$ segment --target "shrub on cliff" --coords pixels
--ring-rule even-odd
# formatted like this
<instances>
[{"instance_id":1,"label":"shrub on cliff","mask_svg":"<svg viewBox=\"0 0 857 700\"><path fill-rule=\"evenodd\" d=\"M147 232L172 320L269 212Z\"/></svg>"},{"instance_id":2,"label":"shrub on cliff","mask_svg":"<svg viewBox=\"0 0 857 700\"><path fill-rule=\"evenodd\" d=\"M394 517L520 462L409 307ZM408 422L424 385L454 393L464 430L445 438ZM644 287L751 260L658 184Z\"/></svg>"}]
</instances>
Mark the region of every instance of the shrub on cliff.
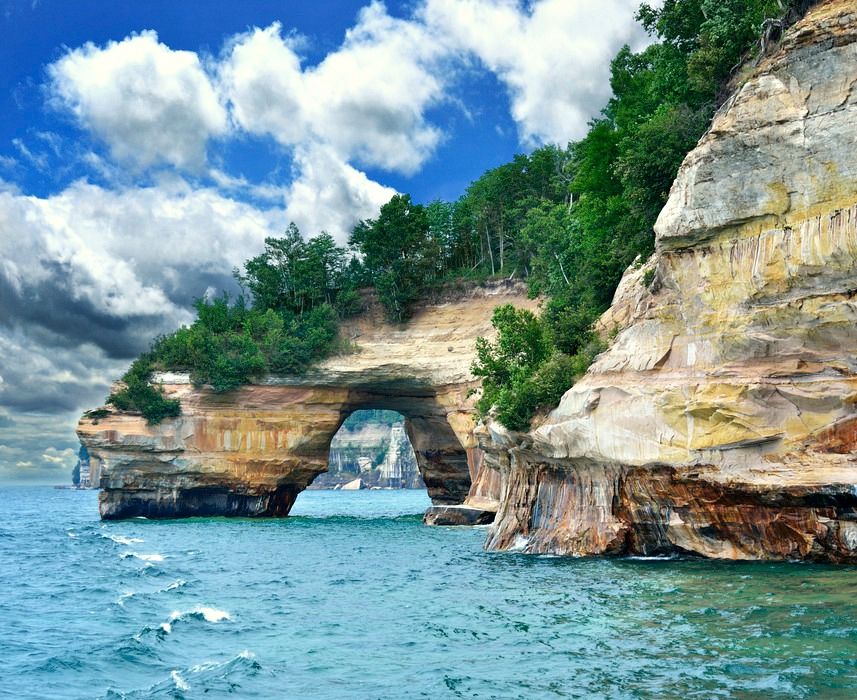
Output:
<instances>
[{"instance_id":1,"label":"shrub on cliff","mask_svg":"<svg viewBox=\"0 0 857 700\"><path fill-rule=\"evenodd\" d=\"M191 326L181 328L173 334L157 339L151 354L157 368L186 371L195 385L209 385L217 392L231 391L268 373L283 374L301 374L315 361L328 355L336 347L337 331L337 316L332 307L324 303L299 315L283 310L248 308L242 296L232 302L225 294L216 300L196 300L197 318Z\"/></svg>"},{"instance_id":2,"label":"shrub on cliff","mask_svg":"<svg viewBox=\"0 0 857 700\"><path fill-rule=\"evenodd\" d=\"M492 342L482 338L477 339L477 358L472 367L474 375L482 378L482 392L476 406L484 416L493 411L494 416L507 428L520 431L527 431L536 412L556 406L562 396L586 370L595 355L602 349L599 343L592 341L572 355L557 351L548 324L530 311L506 305L496 308L491 323L497 331L497 339Z\"/></svg>"},{"instance_id":3,"label":"shrub on cliff","mask_svg":"<svg viewBox=\"0 0 857 700\"><path fill-rule=\"evenodd\" d=\"M193 323L155 341L150 351L135 361L123 378L124 387L107 398L117 409L141 412L150 423L157 423L165 417L179 415L179 402L165 398L161 389L150 382L154 370L186 371L195 385L210 385L217 392L231 391L268 373L301 374L313 363L329 355L337 346L338 318L358 312L362 305L353 283L353 267L346 259L346 252L325 233L305 242L296 227L292 224L283 237L266 239L264 252L246 262L242 270L234 272L238 282L251 293L252 304L242 294L233 299L225 293L215 299L197 299L194 303L196 318Z\"/></svg>"},{"instance_id":4,"label":"shrub on cliff","mask_svg":"<svg viewBox=\"0 0 857 700\"><path fill-rule=\"evenodd\" d=\"M175 417L180 415L181 409L180 402L176 399L170 399L165 396L162 387L152 385L150 381L153 368L151 355L147 353L134 361L122 379L124 386L109 396L106 401L122 411L140 412L150 424L157 424L167 417Z\"/></svg>"}]
</instances>

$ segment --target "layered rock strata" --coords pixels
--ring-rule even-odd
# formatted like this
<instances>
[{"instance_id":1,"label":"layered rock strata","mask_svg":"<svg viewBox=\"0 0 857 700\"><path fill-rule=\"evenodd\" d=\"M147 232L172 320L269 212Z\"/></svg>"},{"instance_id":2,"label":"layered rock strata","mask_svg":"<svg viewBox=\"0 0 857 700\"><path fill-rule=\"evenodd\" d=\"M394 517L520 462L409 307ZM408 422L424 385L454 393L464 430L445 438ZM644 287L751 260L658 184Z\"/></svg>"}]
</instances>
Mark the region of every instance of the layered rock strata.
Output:
<instances>
[{"instance_id":1,"label":"layered rock strata","mask_svg":"<svg viewBox=\"0 0 857 700\"><path fill-rule=\"evenodd\" d=\"M542 424L526 435L511 434L492 424L480 436L488 460L503 476L502 502L487 547L577 555L607 553L648 555L686 552L727 559L807 559L857 562L857 274L857 5L847 0L830 0L818 5L796 24L717 113L709 131L684 161L656 227L657 249L651 261L626 273L611 308L600 321L603 331L619 331L615 341Z\"/></svg>"},{"instance_id":2,"label":"layered rock strata","mask_svg":"<svg viewBox=\"0 0 857 700\"><path fill-rule=\"evenodd\" d=\"M110 410L107 416L81 418L77 433L101 469L100 509L103 518L150 517L158 518L197 515L280 516L287 515L297 496L320 473L327 471L329 444L346 417L356 409L391 409L401 413L430 497L437 504L461 504L474 484L481 509L496 502L498 479L479 475L480 458L473 432L475 419L470 391L477 385L470 373L476 336L490 335L492 310L503 303L534 306L521 285L499 283L462 290L418 309L412 320L402 327L386 324L378 306L368 299L366 312L341 330L355 351L327 359L302 378L274 377L227 394L216 394L204 387L194 387L184 374L163 374L156 378L169 396L181 399L182 415L151 427L141 416Z\"/></svg>"}]
</instances>

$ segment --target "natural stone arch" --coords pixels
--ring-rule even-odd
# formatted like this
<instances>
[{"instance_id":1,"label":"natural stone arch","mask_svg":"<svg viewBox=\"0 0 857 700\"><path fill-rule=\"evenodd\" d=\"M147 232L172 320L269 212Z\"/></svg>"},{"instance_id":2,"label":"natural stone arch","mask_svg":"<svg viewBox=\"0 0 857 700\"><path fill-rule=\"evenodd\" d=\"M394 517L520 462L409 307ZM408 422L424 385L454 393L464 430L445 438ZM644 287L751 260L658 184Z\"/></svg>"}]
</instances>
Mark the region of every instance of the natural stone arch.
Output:
<instances>
[{"instance_id":1,"label":"natural stone arch","mask_svg":"<svg viewBox=\"0 0 857 700\"><path fill-rule=\"evenodd\" d=\"M327 467L330 442L346 417L359 409L384 408L402 413L431 500L438 505L460 504L473 498L481 509L495 507L500 483L494 475L480 473L481 459L474 435L476 418L471 392L479 386L470 373L476 337L492 335L490 320L496 306L507 303L534 308L521 284L504 282L458 290L419 308L407 324L395 326L385 322L379 306L368 298L365 313L342 328L342 335L353 343L355 351L330 358L302 377L272 377L223 395L191 384L186 374L165 373L156 377L168 395L181 399L182 416L149 427L141 416L112 410L101 418L82 417L77 432L101 471L101 517L179 517L192 515L287 516L298 494Z\"/></svg>"},{"instance_id":2,"label":"natural stone arch","mask_svg":"<svg viewBox=\"0 0 857 700\"><path fill-rule=\"evenodd\" d=\"M420 473L432 502L436 504L459 504L464 502L470 490L475 473L473 429L473 419L469 411L449 411L447 404L450 398L445 390L422 392L415 388L406 393L399 391L385 392L384 387L371 387L352 391L342 410L339 423L327 439L324 471L327 471L327 461L331 441L345 420L355 411L379 409L396 411L403 416L407 436L414 451ZM453 401L458 403L462 397L453 395Z\"/></svg>"}]
</instances>

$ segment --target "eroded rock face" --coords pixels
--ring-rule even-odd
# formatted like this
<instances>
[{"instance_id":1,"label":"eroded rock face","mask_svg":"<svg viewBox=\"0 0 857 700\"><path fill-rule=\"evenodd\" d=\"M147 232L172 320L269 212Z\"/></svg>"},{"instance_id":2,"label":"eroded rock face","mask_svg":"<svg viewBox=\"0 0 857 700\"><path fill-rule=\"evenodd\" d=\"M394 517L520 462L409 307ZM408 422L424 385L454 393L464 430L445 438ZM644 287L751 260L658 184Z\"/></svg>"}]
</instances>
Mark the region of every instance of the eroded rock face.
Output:
<instances>
[{"instance_id":1,"label":"eroded rock face","mask_svg":"<svg viewBox=\"0 0 857 700\"><path fill-rule=\"evenodd\" d=\"M658 554L680 551L722 558L803 558L838 561L857 561L857 410L857 20L857 5L847 0L828 0L809 12L716 115L711 128L684 162L656 226L657 253L645 266L657 271L650 290L643 286L644 269L629 269L600 327L620 334L543 424L527 435L510 434L491 424L480 436L489 461L504 477L502 504L488 539L488 548L581 555L601 553Z\"/></svg>"},{"instance_id":2,"label":"eroded rock face","mask_svg":"<svg viewBox=\"0 0 857 700\"><path fill-rule=\"evenodd\" d=\"M461 291L420 309L404 327L386 324L376 304L341 332L355 344L356 352L331 358L300 379L275 377L224 395L193 387L186 376L168 373L159 377L167 394L181 400L182 416L150 427L142 417L113 411L99 419L81 418L77 433L101 469L100 509L103 518L148 517L176 517L194 515L285 516L298 494L319 474L327 470L329 443L346 417L354 410L380 408L396 410L406 417L406 428L430 496L436 504L457 504L466 501L472 485L480 507L497 506L499 479L494 475L479 475L481 461L475 439L473 401L467 393L477 385L469 371L474 355L475 337L491 334L490 318L497 305L511 303L533 307L522 285L500 283Z\"/></svg>"}]
</instances>

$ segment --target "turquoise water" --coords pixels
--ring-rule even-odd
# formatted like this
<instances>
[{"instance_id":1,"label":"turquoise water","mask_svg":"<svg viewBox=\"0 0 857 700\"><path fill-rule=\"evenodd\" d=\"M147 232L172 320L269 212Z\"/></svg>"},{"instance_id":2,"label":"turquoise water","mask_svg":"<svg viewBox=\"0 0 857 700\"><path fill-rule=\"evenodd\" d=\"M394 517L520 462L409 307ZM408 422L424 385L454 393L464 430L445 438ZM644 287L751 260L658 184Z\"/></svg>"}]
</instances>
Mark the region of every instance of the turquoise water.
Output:
<instances>
[{"instance_id":1,"label":"turquoise water","mask_svg":"<svg viewBox=\"0 0 857 700\"><path fill-rule=\"evenodd\" d=\"M419 698L854 698L857 694L857 569L795 564L732 564L698 561L580 560L482 552L483 529L425 528L418 517L428 502L423 491L308 492L300 496L293 519L261 521L210 519L165 522L135 521L100 523L95 493L38 488L3 488L0 499L0 696L14 698Z\"/></svg>"}]
</instances>

